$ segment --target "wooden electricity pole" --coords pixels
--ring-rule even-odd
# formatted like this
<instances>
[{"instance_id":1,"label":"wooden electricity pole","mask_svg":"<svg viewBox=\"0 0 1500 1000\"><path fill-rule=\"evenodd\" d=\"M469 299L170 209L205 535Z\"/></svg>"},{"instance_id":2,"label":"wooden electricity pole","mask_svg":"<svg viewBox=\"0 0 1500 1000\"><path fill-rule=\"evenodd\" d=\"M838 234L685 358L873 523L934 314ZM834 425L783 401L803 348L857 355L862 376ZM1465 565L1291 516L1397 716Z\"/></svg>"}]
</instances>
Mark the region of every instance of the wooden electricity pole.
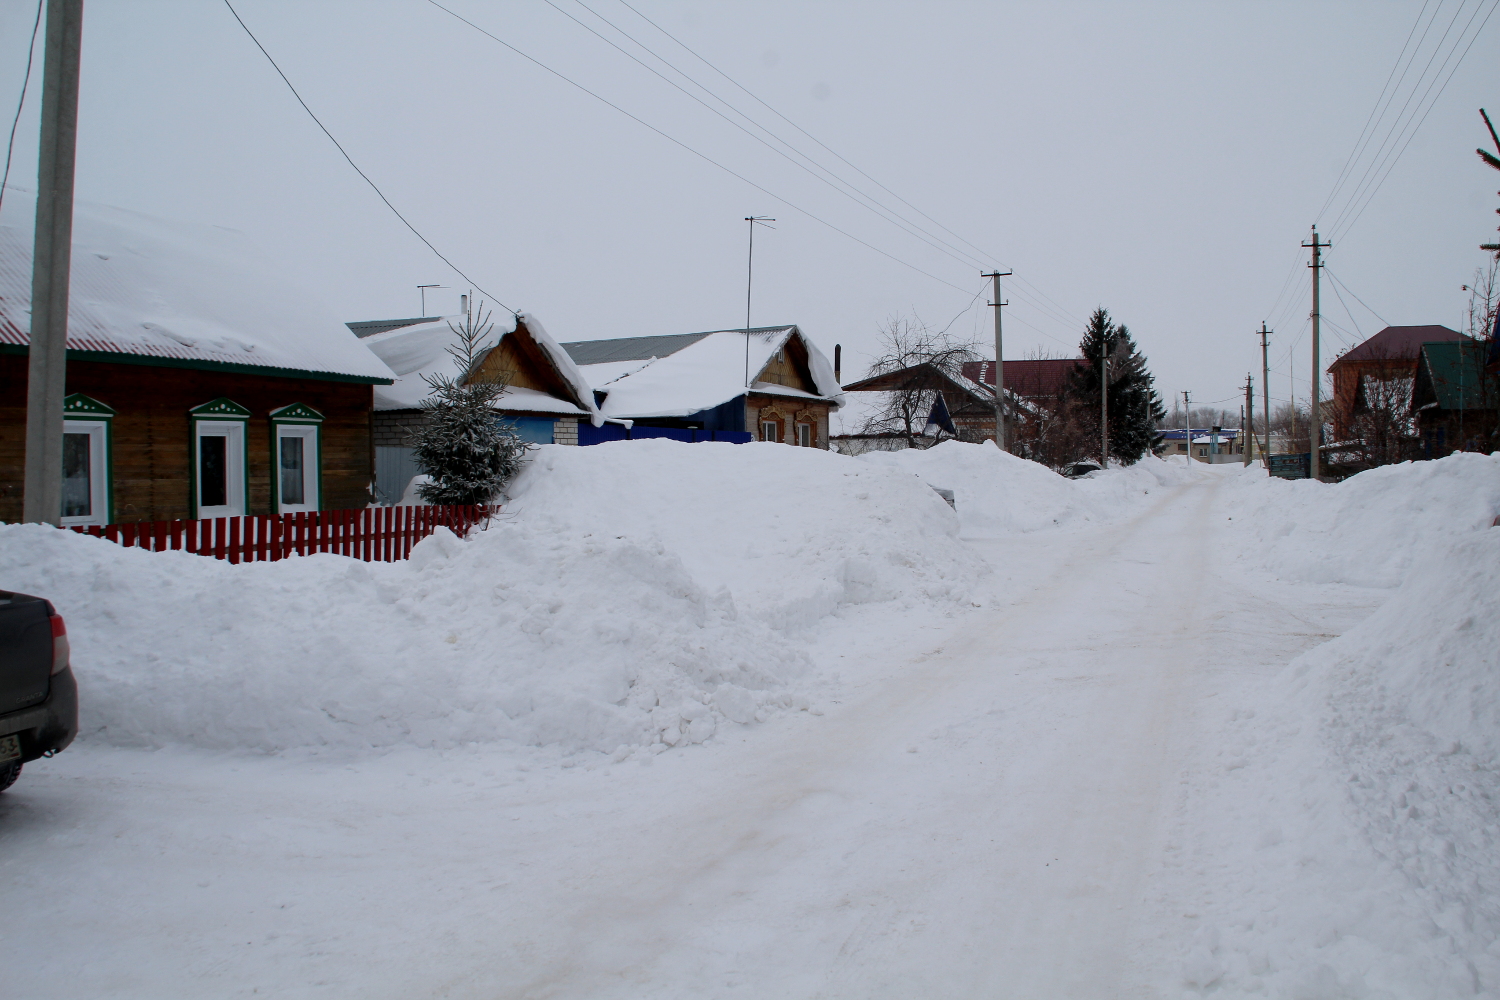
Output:
<instances>
[{"instance_id":1,"label":"wooden electricity pole","mask_svg":"<svg viewBox=\"0 0 1500 1000\"><path fill-rule=\"evenodd\" d=\"M1243 458L1242 465L1248 467L1251 461L1251 452L1250 443L1253 438L1253 384L1251 376L1247 373L1245 388L1245 412L1247 416L1247 425L1241 432L1241 442Z\"/></svg>"},{"instance_id":2,"label":"wooden electricity pole","mask_svg":"<svg viewBox=\"0 0 1500 1000\"><path fill-rule=\"evenodd\" d=\"M1003 395L1004 387L1003 358L1002 316L1001 310L1007 303L1001 299L1000 277L1012 275L1013 271L1001 272L996 271L982 276L993 279L993 300L989 304L994 308L995 350L996 355L995 370L995 399L996 443L1001 451L1008 451L1008 437L1006 432Z\"/></svg>"},{"instance_id":3,"label":"wooden electricity pole","mask_svg":"<svg viewBox=\"0 0 1500 1000\"><path fill-rule=\"evenodd\" d=\"M1263 321L1260 333L1262 341L1263 371L1263 420L1265 424L1265 445L1263 453L1264 462L1269 470L1270 442L1270 437L1269 378L1268 355L1268 337L1270 332Z\"/></svg>"},{"instance_id":4,"label":"wooden electricity pole","mask_svg":"<svg viewBox=\"0 0 1500 1000\"><path fill-rule=\"evenodd\" d=\"M1330 243L1320 241L1314 224L1312 228L1312 242L1301 244L1313 251L1310 266L1313 270L1311 327L1312 357L1310 408L1310 477L1315 480L1320 479L1320 445L1322 426L1320 411L1320 309L1319 305L1320 273L1322 268L1321 249L1332 247Z\"/></svg>"},{"instance_id":5,"label":"wooden electricity pole","mask_svg":"<svg viewBox=\"0 0 1500 1000\"><path fill-rule=\"evenodd\" d=\"M59 525L62 511L63 405L65 386L75 151L83 0L48 0L44 53L43 86L29 342L26 439L24 468L23 521Z\"/></svg>"}]
</instances>

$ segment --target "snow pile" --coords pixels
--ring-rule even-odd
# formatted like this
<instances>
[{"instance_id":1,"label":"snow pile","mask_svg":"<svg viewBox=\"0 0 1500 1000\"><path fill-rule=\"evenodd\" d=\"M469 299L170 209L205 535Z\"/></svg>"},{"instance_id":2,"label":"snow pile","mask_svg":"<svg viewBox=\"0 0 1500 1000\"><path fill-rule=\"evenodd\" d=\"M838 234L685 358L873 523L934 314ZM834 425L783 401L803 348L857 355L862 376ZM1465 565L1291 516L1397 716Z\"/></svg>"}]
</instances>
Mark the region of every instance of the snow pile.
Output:
<instances>
[{"instance_id":1,"label":"snow pile","mask_svg":"<svg viewBox=\"0 0 1500 1000\"><path fill-rule=\"evenodd\" d=\"M1246 683L1222 722L1223 748L1204 768L1211 779L1189 811L1187 843L1169 846L1204 886L1200 928L1182 970L1183 984L1220 995L1438 998L1469 995L1500 996L1500 620L1500 528L1490 526L1500 508L1500 458L1460 454L1445 460L1374 470L1333 487L1307 483L1245 484L1253 514L1250 528L1269 549L1273 569L1307 579L1398 585L1380 609L1347 632L1305 653L1268 681Z\"/></svg>"},{"instance_id":2,"label":"snow pile","mask_svg":"<svg viewBox=\"0 0 1500 1000\"><path fill-rule=\"evenodd\" d=\"M1251 536L1245 547L1273 574L1301 581L1376 587L1396 587L1421 551L1460 533L1488 526L1500 510L1500 457L1463 453L1438 461L1408 463L1369 470L1334 486L1304 480L1292 482L1270 479L1255 471L1235 479L1230 505Z\"/></svg>"},{"instance_id":3,"label":"snow pile","mask_svg":"<svg viewBox=\"0 0 1500 1000\"><path fill-rule=\"evenodd\" d=\"M912 477L810 449L646 441L586 448L543 447L513 488L514 501L500 520L462 542L444 531L421 543L407 563L369 564L330 555L238 566L194 555L144 552L45 527L0 525L0 587L48 596L68 621L81 688L84 736L126 745L181 743L218 748L442 746L496 740L594 750L707 739L719 725L749 722L778 707L806 708L821 684L791 633L850 603L962 601L982 566L958 543L956 519L943 501Z\"/></svg>"},{"instance_id":4,"label":"snow pile","mask_svg":"<svg viewBox=\"0 0 1500 1000\"><path fill-rule=\"evenodd\" d=\"M512 487L508 511L519 521L559 535L587 532L657 541L681 560L692 578L710 590L729 589L740 608L779 629L805 628L843 605L893 601L906 608L925 601L965 602L971 586L989 568L958 541L959 522L945 502L920 480L895 468L876 466L824 451L773 444L685 444L657 438L580 448L546 447Z\"/></svg>"},{"instance_id":5,"label":"snow pile","mask_svg":"<svg viewBox=\"0 0 1500 1000\"><path fill-rule=\"evenodd\" d=\"M1154 490L1161 496L1167 486L1193 481L1206 474L1151 457L1124 469L1111 469L1080 480L1070 480L1044 466L998 450L991 444L976 444L948 441L929 449L867 453L859 458L862 463L914 473L932 486L954 490L956 507L966 536L994 537L1090 522L1114 521L1128 514Z\"/></svg>"}]
</instances>

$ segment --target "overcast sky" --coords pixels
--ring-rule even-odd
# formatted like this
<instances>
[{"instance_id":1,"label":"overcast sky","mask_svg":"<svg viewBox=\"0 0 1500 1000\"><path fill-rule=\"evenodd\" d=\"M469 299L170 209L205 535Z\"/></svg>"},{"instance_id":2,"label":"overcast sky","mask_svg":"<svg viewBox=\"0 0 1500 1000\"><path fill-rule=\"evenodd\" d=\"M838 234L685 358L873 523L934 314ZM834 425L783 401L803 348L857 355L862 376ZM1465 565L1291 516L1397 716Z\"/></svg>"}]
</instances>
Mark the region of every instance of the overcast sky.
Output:
<instances>
[{"instance_id":1,"label":"overcast sky","mask_svg":"<svg viewBox=\"0 0 1500 1000\"><path fill-rule=\"evenodd\" d=\"M1490 144L1476 109L1500 110L1500 16L1475 35L1500 0L1432 0L1422 3L669 3L662 0L566 0L443 0L469 20L671 137L663 137L423 0L234 0L237 10L324 123L413 225L504 307L532 312L561 341L731 328L745 322L746 215L775 216L775 230L757 233L752 323L798 323L826 352L843 343L845 382L860 374L883 322L900 315L993 341L980 265L1007 268L1006 358L1074 353L1087 314L1100 305L1129 326L1168 400L1183 389L1231 407L1247 372L1259 376L1258 325L1272 323L1272 397L1287 398L1292 363L1307 395L1309 298L1304 240L1314 220L1335 243L1327 258L1353 316L1324 282L1324 359L1388 323L1460 325L1467 283L1494 235L1497 179L1472 150ZM86 0L76 196L141 212L239 228L288 264L346 320L417 316L419 284L438 283L427 312L453 312L469 285L396 220L317 128L220 0ZM606 19L810 156L963 252L952 257L876 216L635 63L565 14L591 26L692 91L692 86L602 21ZM0 105L8 122L19 96L35 2L0 0ZM1335 222L1402 107L1412 123L1436 102L1354 225ZM1328 210L1319 215L1416 26L1407 55L1428 32L1372 144ZM41 41L10 180L34 187ZM719 75L641 15L938 224L883 191Z\"/></svg>"}]
</instances>

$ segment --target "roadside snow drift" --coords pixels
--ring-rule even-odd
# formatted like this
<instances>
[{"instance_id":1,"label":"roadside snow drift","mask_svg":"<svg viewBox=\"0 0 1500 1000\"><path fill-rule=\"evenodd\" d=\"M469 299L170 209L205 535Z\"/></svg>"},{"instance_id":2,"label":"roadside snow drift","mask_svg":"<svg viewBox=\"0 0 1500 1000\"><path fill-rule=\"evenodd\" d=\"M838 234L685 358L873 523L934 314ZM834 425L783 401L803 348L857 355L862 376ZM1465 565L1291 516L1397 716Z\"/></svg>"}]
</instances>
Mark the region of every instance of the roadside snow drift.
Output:
<instances>
[{"instance_id":1,"label":"roadside snow drift","mask_svg":"<svg viewBox=\"0 0 1500 1000\"><path fill-rule=\"evenodd\" d=\"M956 518L942 500L912 476L809 449L648 441L584 448L543 447L513 487L513 500L499 519L464 542L442 531L418 545L409 563L371 564L329 555L239 566L186 554L144 552L35 525L0 526L0 586L51 598L68 620L81 687L84 737L125 745L180 743L219 748L442 746L496 740L604 751L650 743L701 742L721 725L750 722L776 707L806 708L820 685L793 634L847 603L962 601L982 567L958 542Z\"/></svg>"}]
</instances>

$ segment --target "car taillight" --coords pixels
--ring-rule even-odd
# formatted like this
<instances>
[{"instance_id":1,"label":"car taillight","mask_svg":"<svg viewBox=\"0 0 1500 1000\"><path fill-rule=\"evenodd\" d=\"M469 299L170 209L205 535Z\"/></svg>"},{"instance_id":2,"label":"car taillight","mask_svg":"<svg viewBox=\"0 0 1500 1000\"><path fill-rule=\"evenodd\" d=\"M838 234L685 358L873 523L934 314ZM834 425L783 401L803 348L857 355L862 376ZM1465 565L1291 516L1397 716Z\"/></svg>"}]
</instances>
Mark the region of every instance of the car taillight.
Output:
<instances>
[{"instance_id":1,"label":"car taillight","mask_svg":"<svg viewBox=\"0 0 1500 1000\"><path fill-rule=\"evenodd\" d=\"M63 617L54 613L50 618L53 641L53 654L51 670L51 674L56 675L68 667L70 659L70 646Z\"/></svg>"}]
</instances>

